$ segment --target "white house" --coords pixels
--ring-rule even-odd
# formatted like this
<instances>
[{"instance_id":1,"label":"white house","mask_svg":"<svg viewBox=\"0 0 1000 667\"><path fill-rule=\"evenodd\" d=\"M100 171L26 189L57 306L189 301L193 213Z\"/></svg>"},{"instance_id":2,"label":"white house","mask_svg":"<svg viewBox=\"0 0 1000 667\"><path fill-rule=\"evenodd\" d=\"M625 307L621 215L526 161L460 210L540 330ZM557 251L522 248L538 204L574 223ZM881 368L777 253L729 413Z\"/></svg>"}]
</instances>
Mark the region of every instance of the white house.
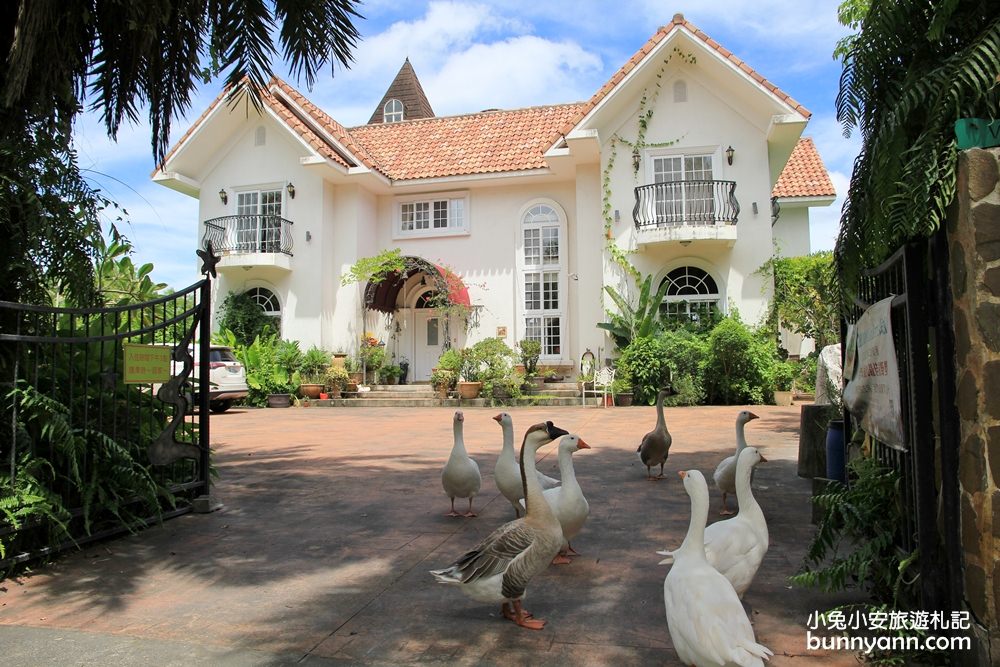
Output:
<instances>
[{"instance_id":1,"label":"white house","mask_svg":"<svg viewBox=\"0 0 1000 667\"><path fill-rule=\"evenodd\" d=\"M427 379L448 334L459 345L497 334L511 344L526 337L541 340L546 365L576 366L585 350L607 354L613 345L595 324L605 320L604 285L630 286L620 261L671 285L664 308L682 316L697 316L709 303L723 310L736 306L745 321L755 322L766 308L767 288L755 271L771 256L776 238L785 254L809 253L808 209L834 201L833 187L811 140L800 138L811 113L682 17L676 14L587 102L435 117L408 60L365 126L345 128L282 80L271 81L259 110L247 103L232 107L220 95L153 172L153 180L199 199L200 232L222 255L215 304L231 291L252 293L265 310L280 318L281 335L332 350L354 351L364 331L374 331L396 356L409 358L412 379ZM357 259L400 247L410 269L377 285L341 285L341 276ZM448 328L428 297L441 288L474 307L476 325L466 333L455 322ZM465 283L445 286L437 267L449 268Z\"/></svg>"}]
</instances>

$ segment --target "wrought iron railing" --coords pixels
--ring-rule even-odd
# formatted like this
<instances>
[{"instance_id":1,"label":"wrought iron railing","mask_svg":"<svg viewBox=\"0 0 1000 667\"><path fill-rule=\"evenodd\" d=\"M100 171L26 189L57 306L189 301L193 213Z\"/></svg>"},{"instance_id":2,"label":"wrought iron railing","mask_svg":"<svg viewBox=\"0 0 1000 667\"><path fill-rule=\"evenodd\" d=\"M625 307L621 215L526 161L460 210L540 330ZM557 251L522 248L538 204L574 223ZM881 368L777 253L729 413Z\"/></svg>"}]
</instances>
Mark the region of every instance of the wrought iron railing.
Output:
<instances>
[{"instance_id":1,"label":"wrought iron railing","mask_svg":"<svg viewBox=\"0 0 1000 667\"><path fill-rule=\"evenodd\" d=\"M292 221L273 215L254 214L218 217L205 221L205 230L202 240L203 246L206 241L211 241L214 251L220 255L258 253L280 253L292 256L292 238L291 229Z\"/></svg>"},{"instance_id":2,"label":"wrought iron railing","mask_svg":"<svg viewBox=\"0 0 1000 667\"><path fill-rule=\"evenodd\" d=\"M717 224L737 224L740 207L735 195L736 183L732 181L705 180L663 182L635 187L635 202L633 216L637 229L667 226L713 226Z\"/></svg>"}]
</instances>

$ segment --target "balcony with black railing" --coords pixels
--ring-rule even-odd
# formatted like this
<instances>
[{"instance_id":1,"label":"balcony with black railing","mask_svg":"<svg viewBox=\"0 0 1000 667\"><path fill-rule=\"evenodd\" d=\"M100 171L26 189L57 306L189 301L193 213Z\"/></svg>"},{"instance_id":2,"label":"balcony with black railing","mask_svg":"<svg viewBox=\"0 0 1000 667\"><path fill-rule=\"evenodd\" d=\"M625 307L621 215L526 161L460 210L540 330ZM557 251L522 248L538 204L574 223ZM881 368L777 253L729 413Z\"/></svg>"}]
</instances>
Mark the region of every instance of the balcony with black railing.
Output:
<instances>
[{"instance_id":1,"label":"balcony with black railing","mask_svg":"<svg viewBox=\"0 0 1000 667\"><path fill-rule=\"evenodd\" d=\"M275 215L253 214L227 216L215 218L205 221L202 243L211 241L215 252L221 256L219 268L233 267L270 266L287 270L291 269L292 246L291 221Z\"/></svg>"},{"instance_id":2,"label":"balcony with black railing","mask_svg":"<svg viewBox=\"0 0 1000 667\"><path fill-rule=\"evenodd\" d=\"M740 207L735 195L736 183L732 181L708 180L688 180L656 183L636 187L633 216L640 244L676 241L684 243L697 240L710 240L723 241L730 245L736 241L736 228Z\"/></svg>"}]
</instances>

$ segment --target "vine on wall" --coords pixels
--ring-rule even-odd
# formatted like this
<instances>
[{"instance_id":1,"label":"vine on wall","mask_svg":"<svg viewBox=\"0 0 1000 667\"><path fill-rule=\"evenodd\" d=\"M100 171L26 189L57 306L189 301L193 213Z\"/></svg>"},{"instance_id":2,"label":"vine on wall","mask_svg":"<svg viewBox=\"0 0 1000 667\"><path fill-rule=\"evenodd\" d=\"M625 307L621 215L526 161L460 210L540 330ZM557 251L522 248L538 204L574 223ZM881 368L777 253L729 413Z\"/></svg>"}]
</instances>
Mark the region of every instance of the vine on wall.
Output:
<instances>
[{"instance_id":1,"label":"vine on wall","mask_svg":"<svg viewBox=\"0 0 1000 667\"><path fill-rule=\"evenodd\" d=\"M614 224L611 201L611 176L617 156L618 144L627 147L630 153L646 149L667 147L677 144L683 136L669 141L647 143L645 139L654 111L655 104L661 90L662 77L667 66L675 55L688 64L694 64L698 61L694 55L674 47L655 75L655 86L653 90L645 89L640 99L638 111L638 124L636 140L630 141L616 133L609 139L610 151L607 163L602 173L602 213L604 224L605 248L611 260L627 274L637 280L641 279L641 273L628 261L628 255L635 251L623 249L614 238L613 229ZM637 183L639 164L633 164L633 181Z\"/></svg>"}]
</instances>

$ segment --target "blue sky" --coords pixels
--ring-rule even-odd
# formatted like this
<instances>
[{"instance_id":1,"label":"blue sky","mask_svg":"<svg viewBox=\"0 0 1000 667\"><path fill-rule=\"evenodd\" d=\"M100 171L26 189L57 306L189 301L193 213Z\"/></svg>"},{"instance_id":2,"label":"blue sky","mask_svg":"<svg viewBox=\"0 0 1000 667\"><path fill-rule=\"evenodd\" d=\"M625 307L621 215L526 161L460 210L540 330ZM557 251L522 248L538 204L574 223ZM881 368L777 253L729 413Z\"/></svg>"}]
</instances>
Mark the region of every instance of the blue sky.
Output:
<instances>
[{"instance_id":1,"label":"blue sky","mask_svg":"<svg viewBox=\"0 0 1000 667\"><path fill-rule=\"evenodd\" d=\"M859 144L856 136L846 140L835 118L834 105L841 68L831 55L836 41L847 32L836 19L836 0L686 0L667 4L661 0L620 0L614 4L596 0L539 0L396 2L373 0L359 7L366 19L356 22L362 36L351 69L327 69L311 90L288 76L282 64L276 71L346 127L365 123L405 58L409 57L437 116L493 109L587 100L673 14L678 12L814 113L804 134L813 137L839 194L845 193ZM197 201L151 182L149 176L154 166L151 150L148 124L123 127L115 144L107 139L97 116L88 112L76 122L76 146L85 176L128 211L130 222L122 228L135 245L137 261L154 263L153 278L179 289L197 279ZM814 251L834 247L842 196L831 207L813 209L811 232ZM221 90L220 82L201 87L185 117L173 120L172 138L179 138Z\"/></svg>"}]
</instances>

